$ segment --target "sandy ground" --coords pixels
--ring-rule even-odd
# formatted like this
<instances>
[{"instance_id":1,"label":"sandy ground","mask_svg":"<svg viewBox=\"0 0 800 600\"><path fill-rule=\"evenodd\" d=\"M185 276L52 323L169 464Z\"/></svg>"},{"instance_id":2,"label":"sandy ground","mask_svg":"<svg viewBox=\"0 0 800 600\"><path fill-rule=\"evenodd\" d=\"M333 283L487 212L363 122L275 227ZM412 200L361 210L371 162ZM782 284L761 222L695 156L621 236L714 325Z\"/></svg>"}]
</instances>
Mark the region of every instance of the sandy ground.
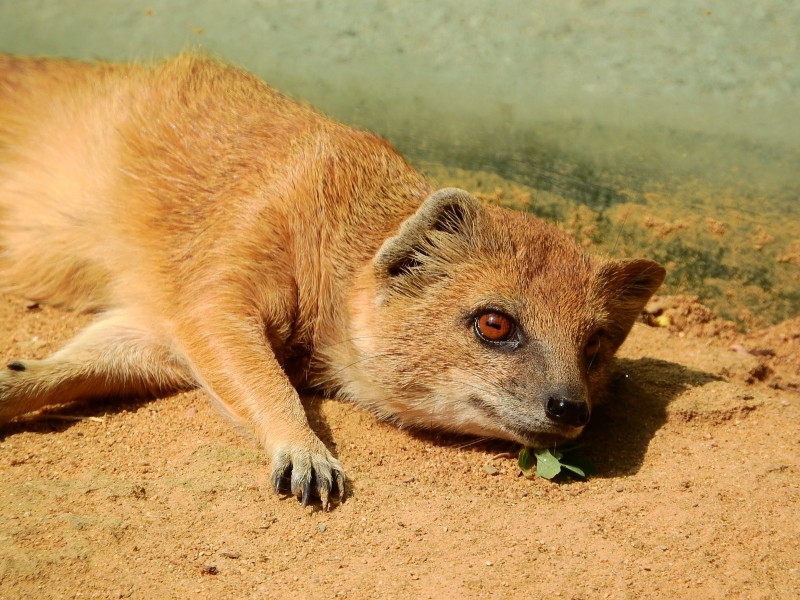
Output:
<instances>
[{"instance_id":1,"label":"sandy ground","mask_svg":"<svg viewBox=\"0 0 800 600\"><path fill-rule=\"evenodd\" d=\"M800 596L800 361L800 319L742 336L690 297L665 297L650 306L671 320L668 329L638 324L622 351L613 402L597 410L583 440L600 473L589 480L558 483L519 476L515 446L403 431L381 423L351 405L319 398L307 400L313 426L342 459L350 477L347 501L327 513L273 493L268 484L268 463L256 446L230 428L198 392L152 401L117 401L62 409L0 428L0 598L242 598L259 597L358 598L553 597L576 598L795 598ZM4 358L45 355L69 337L88 318L28 305L17 297L0 297L0 331Z\"/></svg>"}]
</instances>

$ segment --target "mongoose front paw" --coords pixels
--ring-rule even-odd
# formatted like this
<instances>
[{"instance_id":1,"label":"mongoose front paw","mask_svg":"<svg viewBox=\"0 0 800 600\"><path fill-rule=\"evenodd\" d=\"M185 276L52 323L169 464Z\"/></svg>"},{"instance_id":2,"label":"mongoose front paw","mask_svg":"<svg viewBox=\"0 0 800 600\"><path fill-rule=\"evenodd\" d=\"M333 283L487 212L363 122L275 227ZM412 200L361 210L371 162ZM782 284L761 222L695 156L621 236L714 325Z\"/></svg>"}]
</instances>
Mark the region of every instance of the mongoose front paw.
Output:
<instances>
[{"instance_id":1,"label":"mongoose front paw","mask_svg":"<svg viewBox=\"0 0 800 600\"><path fill-rule=\"evenodd\" d=\"M284 491L288 481L291 493L300 498L303 506L307 506L315 492L321 501L323 510L328 510L331 495L338 496L340 502L344 500L346 478L341 463L335 459L323 444L318 441L312 447L299 443L289 443L278 446L273 453L272 460L271 482L276 492Z\"/></svg>"}]
</instances>

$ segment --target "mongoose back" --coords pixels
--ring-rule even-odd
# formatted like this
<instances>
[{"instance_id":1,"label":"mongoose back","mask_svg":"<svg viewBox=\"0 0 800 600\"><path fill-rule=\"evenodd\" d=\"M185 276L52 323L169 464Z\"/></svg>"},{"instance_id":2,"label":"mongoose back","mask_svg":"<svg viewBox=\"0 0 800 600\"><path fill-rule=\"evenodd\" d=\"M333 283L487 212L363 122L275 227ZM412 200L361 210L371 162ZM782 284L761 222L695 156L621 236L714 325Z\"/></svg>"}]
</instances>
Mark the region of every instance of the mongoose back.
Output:
<instances>
[{"instance_id":1,"label":"mongoose back","mask_svg":"<svg viewBox=\"0 0 800 600\"><path fill-rule=\"evenodd\" d=\"M157 396L200 386L230 420L252 432L271 457L271 479L277 490L285 485L305 503L317 495L326 508L331 497L344 495L345 475L340 463L310 429L297 389L310 388L340 395L397 424L507 439L537 447L579 435L608 381L612 357L666 272L658 263L643 259L609 260L587 256L564 232L529 215L484 205L460 189L435 190L381 137L349 128L281 95L250 74L204 56L184 55L152 66L0 57L0 281L6 289L40 302L96 313L96 320L56 353L41 360L12 360L0 374L0 423L49 405L88 399L138 395Z\"/></svg>"}]
</instances>

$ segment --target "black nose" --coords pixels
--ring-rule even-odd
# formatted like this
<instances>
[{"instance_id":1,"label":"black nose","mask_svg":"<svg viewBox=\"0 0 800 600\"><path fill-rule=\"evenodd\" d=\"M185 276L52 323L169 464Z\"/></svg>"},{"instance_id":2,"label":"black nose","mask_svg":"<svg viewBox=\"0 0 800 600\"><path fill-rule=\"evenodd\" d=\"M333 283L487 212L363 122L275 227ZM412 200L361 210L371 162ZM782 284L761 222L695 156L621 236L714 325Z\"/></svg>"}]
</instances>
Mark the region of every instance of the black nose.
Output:
<instances>
[{"instance_id":1,"label":"black nose","mask_svg":"<svg viewBox=\"0 0 800 600\"><path fill-rule=\"evenodd\" d=\"M570 426L584 426L588 423L590 416L590 411L588 405L583 401L574 401L562 396L552 396L548 398L546 405L546 413L549 418L559 423Z\"/></svg>"}]
</instances>

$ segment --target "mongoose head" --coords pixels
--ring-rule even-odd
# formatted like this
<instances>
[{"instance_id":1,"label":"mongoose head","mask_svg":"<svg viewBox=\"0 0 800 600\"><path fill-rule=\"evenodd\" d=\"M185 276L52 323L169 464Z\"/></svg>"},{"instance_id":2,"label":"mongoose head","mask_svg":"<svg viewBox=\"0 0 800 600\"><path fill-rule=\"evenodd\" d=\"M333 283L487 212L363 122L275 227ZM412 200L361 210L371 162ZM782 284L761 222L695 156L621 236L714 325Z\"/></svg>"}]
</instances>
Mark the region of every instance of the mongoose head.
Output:
<instances>
[{"instance_id":1,"label":"mongoose head","mask_svg":"<svg viewBox=\"0 0 800 600\"><path fill-rule=\"evenodd\" d=\"M593 405L599 401L608 382L613 355L624 340L648 299L662 283L666 270L651 260L601 260L586 255L568 234L532 216L500 208L484 206L463 190L443 189L430 196L374 256L367 281L351 305L351 333L356 355L349 368L345 393L383 417L402 424L512 440L535 447L578 436L589 420Z\"/></svg>"}]
</instances>

